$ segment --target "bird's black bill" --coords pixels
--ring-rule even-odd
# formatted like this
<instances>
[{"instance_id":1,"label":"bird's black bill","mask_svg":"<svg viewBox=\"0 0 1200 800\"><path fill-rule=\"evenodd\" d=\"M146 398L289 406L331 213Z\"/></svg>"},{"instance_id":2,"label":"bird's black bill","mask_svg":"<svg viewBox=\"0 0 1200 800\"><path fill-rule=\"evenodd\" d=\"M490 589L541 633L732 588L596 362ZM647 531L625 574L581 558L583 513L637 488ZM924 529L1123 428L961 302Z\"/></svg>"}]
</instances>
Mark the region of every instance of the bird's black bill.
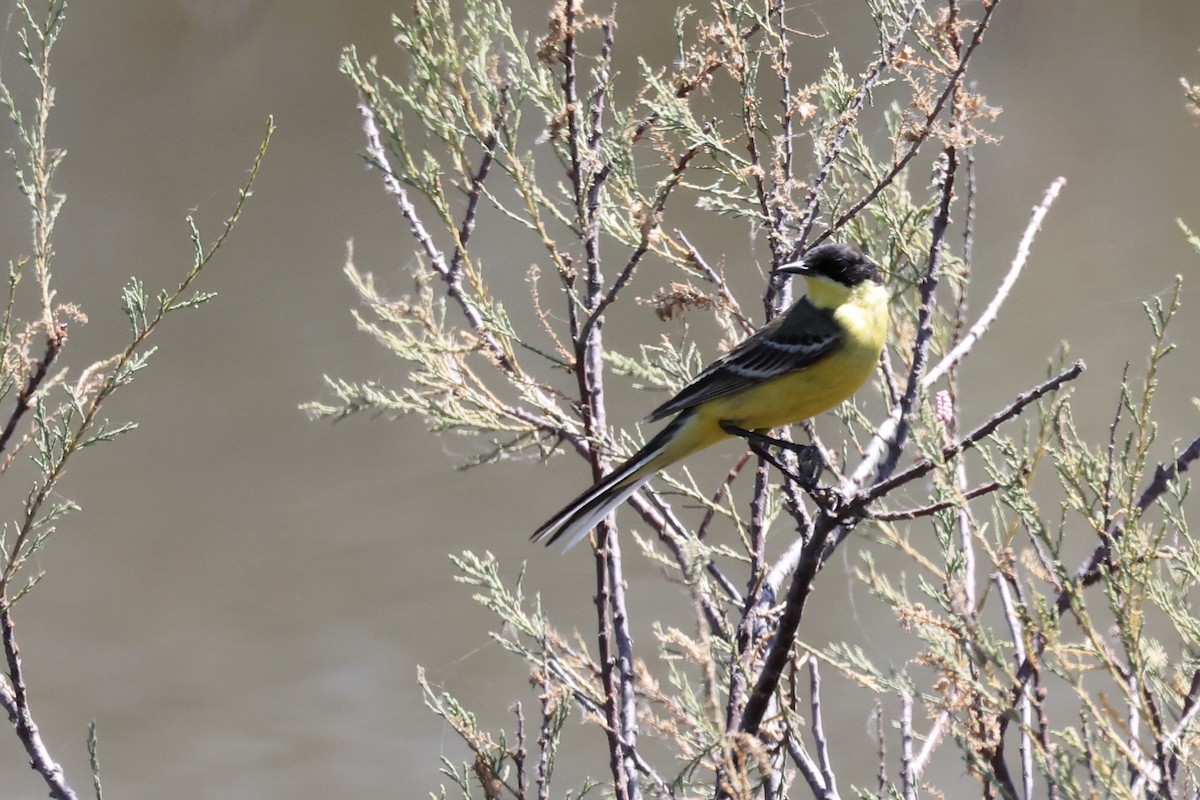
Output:
<instances>
[{"instance_id":1,"label":"bird's black bill","mask_svg":"<svg viewBox=\"0 0 1200 800\"><path fill-rule=\"evenodd\" d=\"M775 274L787 274L808 275L813 274L813 270L802 261L790 262L781 266L775 270Z\"/></svg>"}]
</instances>

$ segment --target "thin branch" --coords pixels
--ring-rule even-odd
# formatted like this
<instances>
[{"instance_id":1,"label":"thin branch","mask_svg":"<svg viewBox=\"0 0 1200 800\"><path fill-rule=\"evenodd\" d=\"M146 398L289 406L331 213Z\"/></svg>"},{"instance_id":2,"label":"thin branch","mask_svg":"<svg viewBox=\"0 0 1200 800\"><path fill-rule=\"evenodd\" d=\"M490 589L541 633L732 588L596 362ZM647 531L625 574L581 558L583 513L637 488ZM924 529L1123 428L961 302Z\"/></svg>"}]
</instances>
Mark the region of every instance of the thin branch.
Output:
<instances>
[{"instance_id":1,"label":"thin branch","mask_svg":"<svg viewBox=\"0 0 1200 800\"><path fill-rule=\"evenodd\" d=\"M897 511L873 511L869 514L869 518L877 521L888 522L911 520L932 515L936 513L960 506L966 501L972 500L995 491L1011 483L1012 479L1002 481L992 481L965 492L956 498L914 508ZM1022 470L1021 475L1028 474L1030 468L1026 467Z\"/></svg>"},{"instance_id":2,"label":"thin branch","mask_svg":"<svg viewBox=\"0 0 1200 800\"><path fill-rule=\"evenodd\" d=\"M799 221L802 226L798 244L804 245L812 229L818 212L820 190L829 177L860 112L870 95L871 90L877 85L903 45L905 37L923 3L922 0L916 0L911 6L903 24L896 32L876 63L869 69L853 99L842 114L842 121L810 186ZM879 185L859 204L812 243L818 244L851 219L900 173L902 166L893 170L887 179L887 184ZM926 131L921 141L928 137L931 123L941 111L941 103L930 116L926 123ZM920 141L910 149L907 159L915 157ZM958 79L955 75L950 86ZM966 69L964 62L960 69Z\"/></svg>"},{"instance_id":3,"label":"thin branch","mask_svg":"<svg viewBox=\"0 0 1200 800\"><path fill-rule=\"evenodd\" d=\"M52 463L47 465L39 485L27 498L22 519L10 548L10 555L0 576L0 593L6 593L11 579L23 562L19 555L39 525L42 509L48 498L53 494L71 456L87 440L87 436L99 423L99 414L105 402L117 389L128 381L131 367L144 348L146 342L170 312L174 310L236 226L246 201L250 197L275 129L274 119L268 116L267 129L245 182L239 190L234 208L214 242L206 250L192 219L187 219L192 228L193 262L191 269L173 292L160 292L158 311L151 317L144 319L123 351L102 364L108 371L84 408L64 449Z\"/></svg>"},{"instance_id":4,"label":"thin branch","mask_svg":"<svg viewBox=\"0 0 1200 800\"><path fill-rule=\"evenodd\" d=\"M553 732L555 721L554 698L549 679L549 655L546 649L543 645L543 669L537 671L536 676L539 682L539 698L542 710L538 741L539 751L536 782L538 800L548 800L550 793L550 777L553 752L552 750L555 739Z\"/></svg>"},{"instance_id":5,"label":"thin branch","mask_svg":"<svg viewBox=\"0 0 1200 800\"><path fill-rule=\"evenodd\" d=\"M942 461L947 461L962 452L970 448L992 433L1004 422L1019 415L1024 408L1081 375L1087 366L1081 361L1076 361L1071 367L1017 397L1014 401L962 438L942 449ZM898 487L923 476L935 469L936 465L928 460L922 460L903 471L873 485L861 493L857 499L862 502L868 503L886 495Z\"/></svg>"},{"instance_id":6,"label":"thin branch","mask_svg":"<svg viewBox=\"0 0 1200 800\"><path fill-rule=\"evenodd\" d=\"M709 502L708 507L696 530L697 539L703 540L706 536L711 521L716 517L716 509L723 501L733 483L752 456L748 450L742 454L730 469Z\"/></svg>"},{"instance_id":7,"label":"thin branch","mask_svg":"<svg viewBox=\"0 0 1200 800\"><path fill-rule=\"evenodd\" d=\"M812 581L821 567L826 543L843 521L833 515L837 509L826 509L818 516L811 534L804 542L788 593L784 609L780 617L757 680L743 711L740 727L743 732L757 733L789 657Z\"/></svg>"},{"instance_id":8,"label":"thin branch","mask_svg":"<svg viewBox=\"0 0 1200 800\"><path fill-rule=\"evenodd\" d=\"M824 730L821 700L821 683L818 659L810 655L807 659L810 677L811 719L811 730L821 771L826 787L826 797L838 797L836 777L832 764L829 746Z\"/></svg>"},{"instance_id":9,"label":"thin branch","mask_svg":"<svg viewBox=\"0 0 1200 800\"><path fill-rule=\"evenodd\" d=\"M616 279L612 283L608 290L595 306L591 308L580 332L580 338L585 340L593 328L602 319L602 315L617 298L622 289L629 283L643 258L649 250L652 235L657 228L659 219L670 197L672 190L680 184L688 165L700 151L700 147L692 147L684 153L676 163L669 177L662 185L650 212L643 223L639 242Z\"/></svg>"},{"instance_id":10,"label":"thin branch","mask_svg":"<svg viewBox=\"0 0 1200 800\"><path fill-rule=\"evenodd\" d=\"M736 650L740 663L731 668L726 721L726 731L738 730L748 677L752 673L753 659L759 648L759 643L769 635L769 627L766 622L766 614L773 601L763 602L763 592L767 588L761 578L765 571L766 557L766 498L769 476L766 462L760 456L754 476L755 483L751 497L748 551L748 585L737 633Z\"/></svg>"},{"instance_id":11,"label":"thin branch","mask_svg":"<svg viewBox=\"0 0 1200 800\"><path fill-rule=\"evenodd\" d=\"M516 738L517 744L516 749L510 752L517 774L517 797L523 800L527 797L528 781L525 766L527 756L524 713L521 702L517 701L514 705L513 709L516 720Z\"/></svg>"},{"instance_id":12,"label":"thin branch","mask_svg":"<svg viewBox=\"0 0 1200 800\"><path fill-rule=\"evenodd\" d=\"M884 728L882 704L877 694L874 700L874 711L873 716L877 745L878 766L877 775L877 789L876 796L882 800L888 787L887 774L887 748Z\"/></svg>"},{"instance_id":13,"label":"thin branch","mask_svg":"<svg viewBox=\"0 0 1200 800\"><path fill-rule=\"evenodd\" d=\"M67 338L67 331L65 326L52 322L52 328L46 332L46 348L42 356L36 363L18 394L14 407L0 435L0 452L4 451L23 417L33 405L33 400L40 390L49 373L52 366L57 359Z\"/></svg>"},{"instance_id":14,"label":"thin branch","mask_svg":"<svg viewBox=\"0 0 1200 800\"><path fill-rule=\"evenodd\" d=\"M1158 464L1154 477L1139 498L1135 508L1139 514L1147 510L1168 489L1170 482L1187 470L1193 461L1200 456L1200 437L1196 437L1169 465ZM1113 521L1102 542L1074 573L1072 583L1084 588L1091 586L1099 579L1103 568L1111 567L1111 553L1113 545L1123 535L1126 517L1118 516ZM1070 607L1071 587L1064 587L1056 598L1055 607L1060 616Z\"/></svg>"},{"instance_id":15,"label":"thin branch","mask_svg":"<svg viewBox=\"0 0 1200 800\"><path fill-rule=\"evenodd\" d=\"M448 267L449 274L447 278L448 284L461 286L462 281L461 268L467 253L467 246L476 226L479 205L484 193L484 187L491 167L495 160L495 150L497 143L496 131L508 102L508 86L502 86L499 91L498 107L494 117L492 129L484 139L482 145L484 150L479 166L471 176L469 188L467 192L467 202L457 234L454 251Z\"/></svg>"},{"instance_id":16,"label":"thin branch","mask_svg":"<svg viewBox=\"0 0 1200 800\"><path fill-rule=\"evenodd\" d=\"M1022 692L1017 704L1017 710L1021 723L1021 729L1019 749L1021 757L1022 785L1025 799L1030 800L1034 797L1034 760L1033 745L1030 733L1033 729L1033 716L1031 699L1027 689ZM1026 659L1025 642L1025 630L1015 606L1007 577L1000 573L994 573L993 582L997 588L1004 616L1008 626L1013 649L1013 655L1019 665Z\"/></svg>"},{"instance_id":17,"label":"thin branch","mask_svg":"<svg viewBox=\"0 0 1200 800\"><path fill-rule=\"evenodd\" d=\"M901 783L904 800L916 800L917 794L917 779L913 770L913 744L914 740L913 723L913 697L908 691L900 691L901 708L899 721L901 742Z\"/></svg>"},{"instance_id":18,"label":"thin branch","mask_svg":"<svg viewBox=\"0 0 1200 800\"><path fill-rule=\"evenodd\" d=\"M984 4L984 14L977 26L970 42L961 57L958 66L952 74L943 92L927 115L922 130L915 139L909 149L893 166L889 171L867 194L838 217L828 230L817 238L812 244L818 244L826 239L852 219L869 204L900 175L917 154L920 148L932 133L932 124L942 112L946 102L956 89L959 80L966 69L971 56L978 45L982 42L984 34L990 22L990 17L1001 0L994 0Z\"/></svg>"},{"instance_id":19,"label":"thin branch","mask_svg":"<svg viewBox=\"0 0 1200 800\"><path fill-rule=\"evenodd\" d=\"M12 618L8 597L0 596L0 628L8 669L9 684L0 681L0 702L4 705L30 760L30 765L44 780L50 791L50 796L59 800L76 800L77 796L68 784L61 765L54 761L43 741L31 710Z\"/></svg>"},{"instance_id":20,"label":"thin branch","mask_svg":"<svg viewBox=\"0 0 1200 800\"><path fill-rule=\"evenodd\" d=\"M613 24L611 16L601 24L604 36L600 58L600 80L588 106L589 124L586 139L581 127L581 106L578 85L578 27L583 24L581 0L565 0L562 7L564 24L562 62L564 69L562 88L568 129L569 173L585 256L587 320L580 326L572 316L578 383L585 414L585 427L589 436L598 439L607 428L603 382L602 314L595 313L603 305L604 283L600 253L600 189L609 171L602 158L607 75L612 56ZM595 555L596 581L597 636L604 698L604 712L615 795L620 800L638 800L641 796L636 767L637 721L632 639L628 626L620 546L611 519L599 525ZM602 450L592 447L590 454L594 480L601 479L606 471ZM581 144L586 144L589 154L582 153Z\"/></svg>"},{"instance_id":21,"label":"thin branch","mask_svg":"<svg viewBox=\"0 0 1200 800\"><path fill-rule=\"evenodd\" d=\"M609 598L616 649L618 684L618 693L621 747L621 754L626 762L625 768L629 781L628 793L631 800L635 800L642 795L636 780L637 707L635 670L633 652L633 642L630 630L625 593L625 582L621 566L620 542L614 531L610 531L605 543L606 559L610 566L608 573L610 584Z\"/></svg>"},{"instance_id":22,"label":"thin branch","mask_svg":"<svg viewBox=\"0 0 1200 800\"><path fill-rule=\"evenodd\" d=\"M1127 396L1128 376L1130 363L1126 360L1122 373L1120 385L1121 389L1112 420L1109 426L1109 434L1105 460L1104 475L1102 482L1100 501L1103 514L1103 529L1107 530L1112 522L1112 500L1113 482L1116 465L1115 461L1116 453L1117 437Z\"/></svg>"},{"instance_id":23,"label":"thin branch","mask_svg":"<svg viewBox=\"0 0 1200 800\"><path fill-rule=\"evenodd\" d=\"M1030 698L1038 717L1037 730L1043 753L1052 753L1052 731L1046 707L1046 692L1043 680L1043 670L1039 668L1034 671L1031 689L1025 693ZM1042 766L1045 771L1046 793L1047 800L1059 800L1061 794L1059 786L1058 768L1054 759L1043 759ZM1028 608L1029 604L1024 598L1021 583L1010 576L1008 582L1017 604L1021 607Z\"/></svg>"},{"instance_id":24,"label":"thin branch","mask_svg":"<svg viewBox=\"0 0 1200 800\"><path fill-rule=\"evenodd\" d=\"M968 353L994 320L1027 262L1033 242L1051 206L1066 183L1066 178L1060 177L1055 179L1045 193L1041 202L1037 205L1019 243L1017 252L1003 281L981 316L952 351L945 356L925 374L921 382L923 387L928 387L950 370Z\"/></svg>"},{"instance_id":25,"label":"thin branch","mask_svg":"<svg viewBox=\"0 0 1200 800\"><path fill-rule=\"evenodd\" d=\"M604 709L598 702L579 686L571 672L560 664L557 659L551 658L546 661L547 668L570 689L572 699L587 713L599 718L604 716ZM639 773L647 777L654 786L654 791L659 797L675 798L675 791L642 756L635 748L628 748Z\"/></svg>"},{"instance_id":26,"label":"thin branch","mask_svg":"<svg viewBox=\"0 0 1200 800\"><path fill-rule=\"evenodd\" d=\"M953 317L954 325L950 340L951 347L957 344L961 341L968 305L969 284L973 261L976 213L977 183L977 174L973 147L967 147L962 150L966 167L966 191L964 201L965 212L964 216L962 252L961 259L964 266L958 285L959 289Z\"/></svg>"},{"instance_id":27,"label":"thin branch","mask_svg":"<svg viewBox=\"0 0 1200 800\"><path fill-rule=\"evenodd\" d=\"M800 742L789 731L786 737L786 743L787 751L813 793L820 800L837 800L840 796L834 791L830 791L825 784L815 761L803 748Z\"/></svg>"},{"instance_id":28,"label":"thin branch","mask_svg":"<svg viewBox=\"0 0 1200 800\"><path fill-rule=\"evenodd\" d=\"M914 777L919 780L931 761L933 755L943 739L953 719L950 708L942 708L938 714L925 737L921 749L914 759L911 765L911 770ZM951 702L958 696L955 691L948 697Z\"/></svg>"},{"instance_id":29,"label":"thin branch","mask_svg":"<svg viewBox=\"0 0 1200 800\"><path fill-rule=\"evenodd\" d=\"M518 377L522 374L515 360L491 330L479 308L467 295L463 285L462 270L452 267L426 228L408 194L392 167L377 124L374 111L364 95L357 106L362 118L368 161L381 171L385 190L393 197L409 226L410 232L420 245L431 268L445 281L447 296L457 304L489 357L508 374ZM483 166L490 164L490 157L486 156L477 175L481 184L487 173ZM464 219L464 229L469 237L470 228Z\"/></svg>"},{"instance_id":30,"label":"thin branch","mask_svg":"<svg viewBox=\"0 0 1200 800\"><path fill-rule=\"evenodd\" d=\"M1178 744L1190 727L1200 709L1200 668L1193 673L1189 690L1184 700L1179 719L1164 741L1164 748L1170 752L1170 758L1168 766L1168 778L1173 783L1178 773L1179 763L1179 751Z\"/></svg>"},{"instance_id":31,"label":"thin branch","mask_svg":"<svg viewBox=\"0 0 1200 800\"><path fill-rule=\"evenodd\" d=\"M742 328L745 333L751 333L755 330L755 326L742 310L737 300L729 289L727 281L711 267L696 248L681 231L676 230L675 234L687 248L687 257L693 267L699 271L711 284L715 286L721 299Z\"/></svg>"},{"instance_id":32,"label":"thin branch","mask_svg":"<svg viewBox=\"0 0 1200 800\"><path fill-rule=\"evenodd\" d=\"M918 313L916 338L912 347L911 365L906 388L899 405L899 420L893 436L889 442L888 456L879 467L879 476L887 476L894 469L905 446L910 427L909 422L919 396L920 380L926 369L929 349L933 338L933 317L936 305L935 294L939 283L944 242L948 229L958 163L956 151L952 148L946 148L939 163L939 205L931 223L931 239L927 265L919 285L921 297Z\"/></svg>"},{"instance_id":33,"label":"thin branch","mask_svg":"<svg viewBox=\"0 0 1200 800\"><path fill-rule=\"evenodd\" d=\"M780 134L782 151L778 155L780 163L773 187L773 204L775 213L771 225L775 231L783 231L786 203L781 199L789 194L794 177L794 161L793 157L794 141L791 77L790 45L788 37L789 29L785 21L786 3L782 0L773 0L768 11L776 17L779 34L779 44L775 51L776 69L780 78L781 129Z\"/></svg>"}]
</instances>

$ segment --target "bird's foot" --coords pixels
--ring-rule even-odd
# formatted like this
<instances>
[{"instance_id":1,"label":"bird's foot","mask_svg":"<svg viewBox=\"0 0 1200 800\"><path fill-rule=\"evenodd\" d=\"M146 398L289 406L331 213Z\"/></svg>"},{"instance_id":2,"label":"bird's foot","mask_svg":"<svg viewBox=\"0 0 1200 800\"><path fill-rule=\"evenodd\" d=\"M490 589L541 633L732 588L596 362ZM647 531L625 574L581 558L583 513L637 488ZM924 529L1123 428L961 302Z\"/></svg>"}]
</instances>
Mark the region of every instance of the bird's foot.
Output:
<instances>
[{"instance_id":1,"label":"bird's foot","mask_svg":"<svg viewBox=\"0 0 1200 800\"><path fill-rule=\"evenodd\" d=\"M757 431L748 430L727 422L722 422L721 427L726 433L746 440L751 451L771 464L790 480L794 481L810 493L818 489L818 482L825 465L819 447L774 438ZM793 470L769 451L772 446L795 453L797 458L797 471Z\"/></svg>"}]
</instances>

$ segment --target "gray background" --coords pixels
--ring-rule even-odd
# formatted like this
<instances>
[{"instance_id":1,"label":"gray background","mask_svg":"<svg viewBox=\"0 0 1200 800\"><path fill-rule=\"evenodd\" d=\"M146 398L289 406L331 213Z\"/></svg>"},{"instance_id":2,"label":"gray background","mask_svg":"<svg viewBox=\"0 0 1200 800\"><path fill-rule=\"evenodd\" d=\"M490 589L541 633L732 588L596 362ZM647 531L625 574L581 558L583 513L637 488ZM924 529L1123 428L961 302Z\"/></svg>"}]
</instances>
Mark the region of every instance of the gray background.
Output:
<instances>
[{"instance_id":1,"label":"gray background","mask_svg":"<svg viewBox=\"0 0 1200 800\"><path fill-rule=\"evenodd\" d=\"M397 215L359 159L360 131L352 87L336 71L339 50L349 42L394 64L387 17L407 5L380 1L75 0L57 54L53 141L70 151L57 187L69 196L56 243L59 299L81 302L92 321L73 330L66 362L77 370L125 341L118 290L131 273L155 289L177 280L191 259L183 217L193 210L210 238L217 233L271 112L280 127L245 218L201 287L221 292L214 304L166 326L152 367L108 408L112 419L137 419L141 428L117 445L85 453L73 466L63 492L82 503L39 558L47 578L16 610L25 662L41 729L77 789L87 790L86 722L99 721L106 793L111 797L238 797L421 796L437 783L438 756L463 757L455 741L420 704L415 666L496 723L524 684L524 670L485 638L491 621L451 579L448 551L492 549L512 568L529 558L528 590L542 592L562 626L592 630L591 563L581 550L563 558L527 545L527 533L586 483L587 470L574 459L460 473L453 469L474 443L428 436L419 419L312 424L297 403L324 396L321 373L398 382L401 368L354 327L348 311L357 302L341 273L347 239L354 238L358 264L401 292L412 249ZM1031 208L1056 174L1070 178L1011 303L972 365L965 369L968 420L977 420L1044 375L1044 360L1064 338L1092 367L1078 387L1084 431L1102 438L1123 362L1143 363L1149 336L1139 303L1168 289L1176 271L1188 276L1187 305L1196 303L1195 263L1173 222L1180 215L1200 229L1200 132L1183 108L1179 76L1200 82L1200 6L1193 2L1024 2L1005 0L972 72L984 93L1005 111L993 127L1004 143L981 149L976 308L1001 278ZM805 634L813 643L849 636L886 655L895 622L844 574L856 559L850 546L843 562L828 570ZM835 41L854 72L872 41L865 11L856 4L820 0L797 7L792 24L833 34L796 57L798 69L815 69ZM1196 433L1198 313L1190 309L1173 332L1181 348L1163 372L1163 441ZM850 778L869 778L868 697L832 682L840 712L833 722ZM619 11L622 54L658 53L669 40L670 4L629 4ZM13 734L0 735L0 793L7 797L44 797ZM12 180L0 175L0 231L7 259L28 253L28 223ZM685 596L663 588L652 567L633 559L633 602L652 600L683 625L690 616ZM605 774L595 731L572 724L567 733L587 755L563 777ZM11 12L4 19L0 64L5 80L25 87ZM658 401L617 385L613 424L629 424ZM722 469L737 451L729 445L699 458ZM523 25L540 34L544 12L529 3ZM721 254L736 260L745 237L726 241ZM11 128L0 125L0 145L16 146ZM660 330L642 307L638 327Z\"/></svg>"}]
</instances>

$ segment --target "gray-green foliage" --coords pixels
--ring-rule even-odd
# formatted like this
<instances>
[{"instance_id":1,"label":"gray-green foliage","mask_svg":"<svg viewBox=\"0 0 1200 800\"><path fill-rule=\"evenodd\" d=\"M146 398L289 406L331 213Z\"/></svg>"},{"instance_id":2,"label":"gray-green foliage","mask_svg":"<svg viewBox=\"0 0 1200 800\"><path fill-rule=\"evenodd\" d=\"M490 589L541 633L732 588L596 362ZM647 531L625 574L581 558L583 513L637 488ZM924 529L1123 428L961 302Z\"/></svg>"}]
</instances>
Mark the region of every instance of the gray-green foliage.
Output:
<instances>
[{"instance_id":1,"label":"gray-green foliage","mask_svg":"<svg viewBox=\"0 0 1200 800\"><path fill-rule=\"evenodd\" d=\"M53 797L75 797L64 774L44 744L30 708L12 613L13 605L36 585L42 575L30 563L76 505L62 494L61 479L83 449L111 441L136 427L134 422L109 420L104 413L108 397L133 382L156 349L147 341L169 314L202 305L214 296L193 286L233 229L252 188L274 128L272 121L224 228L210 244L205 244L193 219L187 218L194 259L177 286L149 296L142 281L134 276L119 292L121 307L130 323L130 336L107 357L75 372L64 367L62 356L87 319L81 306L59 298L55 288L55 229L66 198L55 189L55 177L67 154L51 144L49 121L56 97L50 75L51 54L67 17L65 1L48 0L37 15L25 0L17 3L19 55L33 75L32 100L0 83L0 99L15 130L17 146L10 151L18 190L27 199L31 233L28 252L9 261L7 294L0 331L0 400L7 406L0 419L0 479L24 483L23 502L7 512L0 533L0 626L7 670L0 682L0 698L29 759L30 766L42 775ZM95 724L87 734L95 794L100 796Z\"/></svg>"},{"instance_id":2,"label":"gray-green foliage","mask_svg":"<svg viewBox=\"0 0 1200 800\"><path fill-rule=\"evenodd\" d=\"M1175 448L1157 441L1152 405L1180 294L1148 304L1150 355L1143 377L1115 387L1112 432L1099 445L1078 429L1063 385L1082 372L1054 355L1046 384L995 414L978 437L960 430L958 365L1007 297L1004 287L975 314L968 304L974 210L972 159L989 157L987 123L998 112L962 78L999 2L977 9L876 0L866 3L879 31L876 51L858 73L824 42L799 36L784 4L766 0L719 0L675 14L675 62L619 74L612 58L621 27L571 0L553 4L546 35L533 40L516 32L508 8L491 0L418 0L411 14L392 20L405 71L391 76L349 48L341 66L359 92L367 155L414 239L412 294L387 298L351 257L345 267L365 306L358 324L408 365L408 381L396 388L329 377L332 401L308 404L316 415L337 418L364 410L424 416L432 430L479 436L477 465L529 451L546 457L564 443L595 465L636 450L641 436L603 425L605 369L639 387L674 390L703 365L690 328L712 325L727 344L748 334L755 308L777 309L787 295L772 281L760 297L736 297L719 259L773 268L828 235L868 243L885 268L893 297L892 338L876 385L839 410L835 435L822 423L826 459L839 469L841 512L804 498L794 483L772 487L742 461L719 486L677 468L658 480L671 491L630 499L644 524L633 532L640 550L689 593L696 624L689 631L659 623L656 610L626 605L616 533L601 529L594 587L604 617L594 643L563 634L520 577L510 582L492 555L455 557L462 580L500 623L497 641L529 665L539 710L506 733L488 733L458 702L420 677L429 705L470 746L475 766L445 764L445 774L464 796L548 797L553 763L573 742L562 721L572 706L605 732L614 796L915 796L923 787L961 797L962 785L931 786L934 759L979 782L983 796L1192 796L1200 785L1194 719L1200 699L1199 624L1191 610L1197 567L1181 474L1200 451L1200 440ZM825 560L856 525L876 543L859 557L858 577L881 603L864 613L891 615L907 634L910 652L896 659L849 642L822 646L799 638L789 655L791 690L767 683L775 698L763 726L738 724L772 645L789 577L803 561L807 536L830 535ZM839 787L836 770L861 759L854 745L826 741L821 723L820 669L836 670L878 698L880 742L899 736L901 753L882 756L877 786ZM663 320L689 320L636 352L616 352L602 336L604 312L631 300L636 285ZM518 281L493 239L499 229L515 229L541 256L524 275L529 302L502 304L492 288ZM688 233L718 216L744 226L749 252L702 253ZM828 53L823 73L797 75L788 57L802 46ZM1010 273L1014 281L1061 181L1056 181L1031 222ZM649 762L636 743L647 730L670 743L674 757ZM653 620L657 646L633 649L628 616ZM1080 566L1070 562L1066 543L1088 537L1096 549ZM877 566L881 551L908 563L899 574ZM863 501L889 474L903 481ZM666 287L642 277L649 262ZM969 243L953 253L949 230Z\"/></svg>"}]
</instances>

